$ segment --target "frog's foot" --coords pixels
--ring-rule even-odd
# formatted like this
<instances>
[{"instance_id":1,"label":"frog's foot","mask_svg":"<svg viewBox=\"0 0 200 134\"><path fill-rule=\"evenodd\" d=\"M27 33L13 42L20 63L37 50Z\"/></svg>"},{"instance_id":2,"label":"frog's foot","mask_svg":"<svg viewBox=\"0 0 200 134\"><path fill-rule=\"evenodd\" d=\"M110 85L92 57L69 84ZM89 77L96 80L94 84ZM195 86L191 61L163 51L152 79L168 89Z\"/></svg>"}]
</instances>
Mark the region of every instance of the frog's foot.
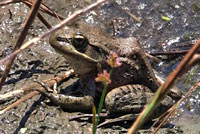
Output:
<instances>
[{"instance_id":1,"label":"frog's foot","mask_svg":"<svg viewBox=\"0 0 200 134\"><path fill-rule=\"evenodd\" d=\"M39 90L37 89L40 93L50 99L54 104L58 105L63 109L67 109L73 111L83 111L90 112L92 111L93 97L92 97L88 95L89 96L77 97L73 96L69 96L62 94L50 93L44 90Z\"/></svg>"}]
</instances>

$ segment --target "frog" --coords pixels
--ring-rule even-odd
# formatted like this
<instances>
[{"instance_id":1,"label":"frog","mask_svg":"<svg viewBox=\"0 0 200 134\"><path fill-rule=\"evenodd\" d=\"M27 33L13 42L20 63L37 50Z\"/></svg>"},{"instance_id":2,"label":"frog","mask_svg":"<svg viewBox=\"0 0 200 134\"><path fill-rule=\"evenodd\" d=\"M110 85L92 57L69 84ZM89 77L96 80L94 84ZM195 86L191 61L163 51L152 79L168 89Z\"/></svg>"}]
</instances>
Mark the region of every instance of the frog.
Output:
<instances>
[{"instance_id":1,"label":"frog","mask_svg":"<svg viewBox=\"0 0 200 134\"><path fill-rule=\"evenodd\" d=\"M111 52L117 53L122 65L116 68L113 68L113 72L110 78L112 82L108 85L107 92L105 99L105 107L109 114L139 113L150 100L153 96L153 94L158 88L160 84L156 78L151 66L143 50L135 37L119 38L121 37L114 37L106 32L105 29L94 26L84 23L76 23L72 26L66 27L63 29L52 34L49 39L50 44L55 50L57 52L63 56L74 71L75 74L79 77L81 86L84 91L83 96L68 96L63 94L45 93L46 96L54 103L59 106L63 109L67 109L73 111L91 111L93 105L97 96L101 93L104 86L103 84L95 81L95 79L99 73L103 72L103 70L109 70L112 68L107 64L106 59ZM173 98L179 98L181 95L180 91L176 90L171 92L171 97L167 96L161 104L165 108L160 108L164 111L170 107L173 103ZM163 113L158 110L157 113Z\"/></svg>"}]
</instances>

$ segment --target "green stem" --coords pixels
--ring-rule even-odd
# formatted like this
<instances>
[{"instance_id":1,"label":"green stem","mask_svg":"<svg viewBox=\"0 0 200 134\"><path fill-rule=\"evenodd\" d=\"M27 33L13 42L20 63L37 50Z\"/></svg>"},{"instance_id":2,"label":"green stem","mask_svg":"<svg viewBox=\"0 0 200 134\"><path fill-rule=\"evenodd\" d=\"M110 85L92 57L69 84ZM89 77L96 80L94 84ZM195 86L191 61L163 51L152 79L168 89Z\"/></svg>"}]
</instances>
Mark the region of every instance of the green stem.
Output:
<instances>
[{"instance_id":1,"label":"green stem","mask_svg":"<svg viewBox=\"0 0 200 134\"><path fill-rule=\"evenodd\" d=\"M101 97L100 102L98 108L98 114L97 112L98 116L96 118L96 122L94 126L93 127L93 134L96 134L97 125L99 121L101 111L102 111L103 104L106 93L107 87L108 89L108 84L105 84L104 87ZM109 73L111 77L112 71L113 73L113 68L112 67Z\"/></svg>"}]
</instances>

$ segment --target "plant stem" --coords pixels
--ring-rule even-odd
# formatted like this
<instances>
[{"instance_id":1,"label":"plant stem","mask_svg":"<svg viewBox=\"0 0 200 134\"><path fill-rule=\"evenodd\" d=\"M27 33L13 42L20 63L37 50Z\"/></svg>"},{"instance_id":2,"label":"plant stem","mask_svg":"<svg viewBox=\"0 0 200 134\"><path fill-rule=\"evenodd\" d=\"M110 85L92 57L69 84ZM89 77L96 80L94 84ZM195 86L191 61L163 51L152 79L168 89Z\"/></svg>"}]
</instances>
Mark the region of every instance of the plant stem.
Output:
<instances>
[{"instance_id":1,"label":"plant stem","mask_svg":"<svg viewBox=\"0 0 200 134\"><path fill-rule=\"evenodd\" d=\"M98 113L96 114L98 114L96 118L96 122L94 126L93 127L93 134L96 134L97 125L99 121L100 115L103 105L104 100L106 93L107 87L108 89L108 84L104 84L104 88L101 96L100 102L98 108ZM111 77L112 71L113 73L113 68L112 67L109 73Z\"/></svg>"}]
</instances>

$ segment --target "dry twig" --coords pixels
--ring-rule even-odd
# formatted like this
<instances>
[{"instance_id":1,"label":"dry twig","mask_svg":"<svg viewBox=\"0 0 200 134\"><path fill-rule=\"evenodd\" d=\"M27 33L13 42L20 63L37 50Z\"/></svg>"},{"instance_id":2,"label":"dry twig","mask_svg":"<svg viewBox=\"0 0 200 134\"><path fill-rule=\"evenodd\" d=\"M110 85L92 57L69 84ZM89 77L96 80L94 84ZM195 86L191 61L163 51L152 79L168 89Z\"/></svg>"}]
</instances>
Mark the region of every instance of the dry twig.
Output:
<instances>
[{"instance_id":1,"label":"dry twig","mask_svg":"<svg viewBox=\"0 0 200 134\"><path fill-rule=\"evenodd\" d=\"M9 4L14 3L22 2L24 0L5 0L1 2L0 1L0 6L4 6Z\"/></svg>"}]
</instances>

